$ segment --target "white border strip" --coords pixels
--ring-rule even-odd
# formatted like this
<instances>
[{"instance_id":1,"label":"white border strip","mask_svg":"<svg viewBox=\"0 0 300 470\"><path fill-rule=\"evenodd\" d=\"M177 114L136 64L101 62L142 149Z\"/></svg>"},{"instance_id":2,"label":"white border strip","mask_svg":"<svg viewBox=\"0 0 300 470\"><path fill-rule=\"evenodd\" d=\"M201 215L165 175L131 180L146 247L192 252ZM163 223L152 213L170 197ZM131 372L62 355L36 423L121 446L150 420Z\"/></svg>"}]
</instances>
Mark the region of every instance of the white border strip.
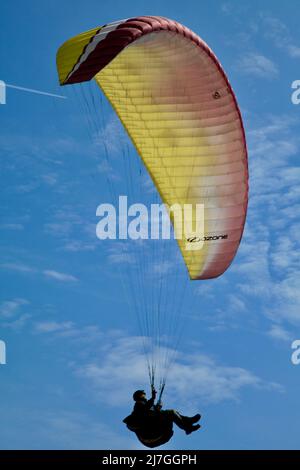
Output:
<instances>
[{"instance_id":1,"label":"white border strip","mask_svg":"<svg viewBox=\"0 0 300 470\"><path fill-rule=\"evenodd\" d=\"M103 41L110 32L115 30L120 24L127 21L127 19L123 19L109 24L105 26L94 36L92 41L88 44L84 52L81 56L79 60L72 71L69 74L64 82L64 83L68 81L72 76L81 66L88 58L89 56L95 49L100 42Z\"/></svg>"}]
</instances>

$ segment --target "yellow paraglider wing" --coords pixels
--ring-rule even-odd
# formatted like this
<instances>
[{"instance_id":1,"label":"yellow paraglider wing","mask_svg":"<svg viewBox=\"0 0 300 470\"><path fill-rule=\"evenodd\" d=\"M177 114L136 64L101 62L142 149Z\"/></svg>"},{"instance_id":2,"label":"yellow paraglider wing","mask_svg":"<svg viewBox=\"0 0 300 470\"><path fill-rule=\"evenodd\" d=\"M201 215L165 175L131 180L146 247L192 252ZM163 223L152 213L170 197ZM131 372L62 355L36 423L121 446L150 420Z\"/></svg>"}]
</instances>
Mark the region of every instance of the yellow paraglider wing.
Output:
<instances>
[{"instance_id":1,"label":"yellow paraglider wing","mask_svg":"<svg viewBox=\"0 0 300 470\"><path fill-rule=\"evenodd\" d=\"M57 63L61 84L72 84L94 78L109 100L120 118L152 178L164 202L168 205L204 204L204 235L200 240L183 237L178 243L191 279L204 279L216 277L223 273L231 263L240 243L246 216L248 188L247 152L243 125L236 99L227 78L218 61L207 45L191 31L174 21L159 17L138 17L133 19L120 21L78 36L62 46L58 53ZM200 242L203 249L195 250L190 244ZM195 212L190 216L194 225Z\"/></svg>"}]
</instances>

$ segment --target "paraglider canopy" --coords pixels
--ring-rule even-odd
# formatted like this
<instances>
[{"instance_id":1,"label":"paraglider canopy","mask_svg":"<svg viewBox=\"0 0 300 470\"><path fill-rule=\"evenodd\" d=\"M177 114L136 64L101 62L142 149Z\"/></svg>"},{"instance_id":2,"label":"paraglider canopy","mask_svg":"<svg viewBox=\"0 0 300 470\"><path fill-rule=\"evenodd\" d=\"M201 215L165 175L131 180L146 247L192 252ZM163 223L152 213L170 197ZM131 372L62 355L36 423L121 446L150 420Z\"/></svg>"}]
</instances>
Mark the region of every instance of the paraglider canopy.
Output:
<instances>
[{"instance_id":1,"label":"paraglider canopy","mask_svg":"<svg viewBox=\"0 0 300 470\"><path fill-rule=\"evenodd\" d=\"M177 240L191 279L209 279L221 275L231 263L239 246L244 226L247 207L248 185L247 151L242 119L234 93L217 58L204 41L189 29L173 20L157 16L141 16L108 24L83 33L67 41L58 51L57 62L60 83L64 85L78 83L94 78L109 100L120 118L150 174L163 201L170 207L174 204L186 205L204 204L204 235ZM190 223L193 227L195 217L192 212ZM201 244L202 249L197 249L197 243Z\"/></svg>"}]
</instances>

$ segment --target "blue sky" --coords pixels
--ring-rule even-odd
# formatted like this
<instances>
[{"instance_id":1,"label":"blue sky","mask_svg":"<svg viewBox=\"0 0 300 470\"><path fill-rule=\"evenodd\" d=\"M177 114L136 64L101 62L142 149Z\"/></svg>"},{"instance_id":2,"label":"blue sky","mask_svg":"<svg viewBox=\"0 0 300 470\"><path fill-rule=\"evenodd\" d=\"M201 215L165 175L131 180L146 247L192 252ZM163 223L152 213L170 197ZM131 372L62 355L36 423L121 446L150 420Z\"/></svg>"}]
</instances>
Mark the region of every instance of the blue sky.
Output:
<instances>
[{"instance_id":1,"label":"blue sky","mask_svg":"<svg viewBox=\"0 0 300 470\"><path fill-rule=\"evenodd\" d=\"M299 78L300 40L296 0L290 0L288 5L278 1L218 1L188 2L168 1L110 2L67 0L12 2L4 0L1 6L1 79L7 83L67 95L64 100L7 89L7 105L0 105L1 199L1 277L0 338L7 344L7 365L0 367L0 446L4 449L115 449L133 449L141 447L121 422L131 409L131 393L135 388L147 385L136 322L121 288L120 276L132 268L129 255L118 259L114 246L98 241L95 235L96 207L100 202L111 202L106 179L109 172L116 188L121 188L119 160L130 143L106 103L101 102L104 120L100 136L108 144L113 169L104 165L103 147L89 136L89 128L83 112L80 92L58 87L55 61L56 49L68 38L88 29L119 19L146 14L166 16L178 20L199 34L212 48L224 67L237 96L243 114L249 150L250 180L250 203L245 233L238 255L229 270L220 279L189 285L183 312L185 331L164 401L165 405L191 414L199 410L203 415L203 429L188 437L177 429L172 441L165 447L171 449L224 449L299 448L299 392L300 368L291 364L291 341L300 338L299 253L299 128L300 107L291 104L291 83ZM137 174L140 168L134 152L130 149ZM149 186L145 174L144 193Z\"/></svg>"}]
</instances>

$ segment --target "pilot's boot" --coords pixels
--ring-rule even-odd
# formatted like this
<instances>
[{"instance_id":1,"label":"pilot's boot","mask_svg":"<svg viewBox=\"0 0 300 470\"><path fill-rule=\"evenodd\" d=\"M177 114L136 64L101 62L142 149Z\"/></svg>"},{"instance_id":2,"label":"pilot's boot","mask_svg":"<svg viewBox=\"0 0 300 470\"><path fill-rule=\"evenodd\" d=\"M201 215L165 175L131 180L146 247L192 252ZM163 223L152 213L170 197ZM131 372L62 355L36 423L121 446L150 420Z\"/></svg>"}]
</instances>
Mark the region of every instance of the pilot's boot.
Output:
<instances>
[{"instance_id":1,"label":"pilot's boot","mask_svg":"<svg viewBox=\"0 0 300 470\"><path fill-rule=\"evenodd\" d=\"M197 430L200 429L201 426L198 424L196 425L192 425L188 428L185 431L187 435L188 435Z\"/></svg>"}]
</instances>

